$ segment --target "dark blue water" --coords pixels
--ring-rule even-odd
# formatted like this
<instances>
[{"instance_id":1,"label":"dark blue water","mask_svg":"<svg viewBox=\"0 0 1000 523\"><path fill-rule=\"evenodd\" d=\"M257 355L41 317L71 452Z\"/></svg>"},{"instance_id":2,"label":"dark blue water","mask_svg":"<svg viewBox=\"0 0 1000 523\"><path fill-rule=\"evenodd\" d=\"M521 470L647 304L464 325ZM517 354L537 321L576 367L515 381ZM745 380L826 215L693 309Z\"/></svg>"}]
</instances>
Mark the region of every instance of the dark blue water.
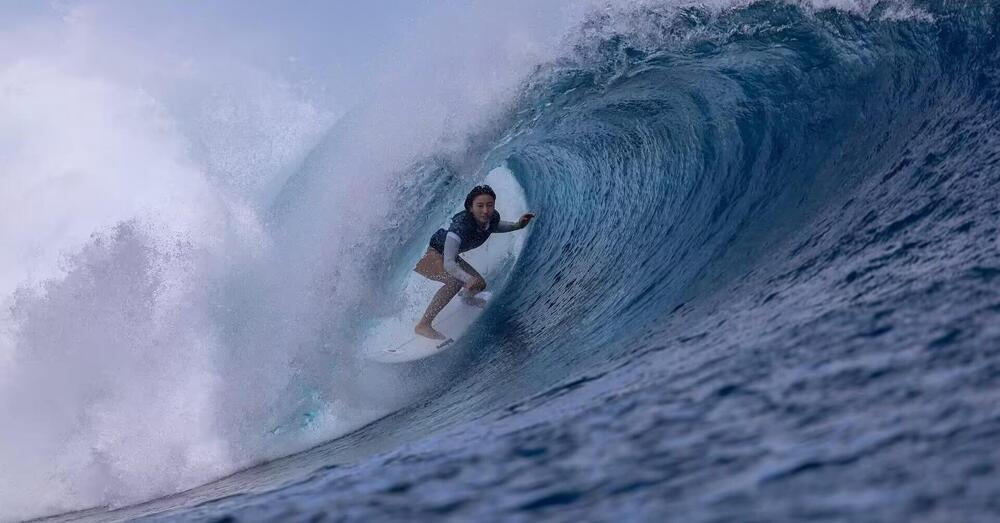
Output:
<instances>
[{"instance_id":1,"label":"dark blue water","mask_svg":"<svg viewBox=\"0 0 1000 523\"><path fill-rule=\"evenodd\" d=\"M413 376L432 375L437 384L407 408L325 446L144 507L90 516L233 521L459 520L830 521L988 521L1000 518L1000 61L997 3L922 2L911 8L879 2L866 14L835 10L811 11L778 1L722 11L651 6L627 12L629 32L596 15L580 30L573 54L538 71L499 128L470 142L470 156L482 158L482 171L504 163L515 173L539 218L502 294L454 350L411 366ZM423 210L436 204L417 186L407 197ZM398 235L423 238L423 223Z\"/></svg>"}]
</instances>

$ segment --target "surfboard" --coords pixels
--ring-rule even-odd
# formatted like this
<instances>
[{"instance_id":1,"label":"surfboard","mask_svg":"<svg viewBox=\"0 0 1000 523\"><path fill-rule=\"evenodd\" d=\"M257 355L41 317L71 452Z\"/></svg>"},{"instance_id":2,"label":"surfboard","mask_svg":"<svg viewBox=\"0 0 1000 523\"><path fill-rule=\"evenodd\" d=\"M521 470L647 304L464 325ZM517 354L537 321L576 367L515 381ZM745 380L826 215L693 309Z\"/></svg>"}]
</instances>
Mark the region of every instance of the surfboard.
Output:
<instances>
[{"instance_id":1,"label":"surfboard","mask_svg":"<svg viewBox=\"0 0 1000 523\"><path fill-rule=\"evenodd\" d=\"M436 330L448 337L444 340L434 340L415 334L412 329L416 321L409 321L401 324L395 329L388 329L371 337L365 345L363 355L366 359L384 363L405 363L429 357L451 348L479 316L485 308L471 304L461 297L456 297L440 312L433 324ZM492 296L487 290L477 295L488 303Z\"/></svg>"}]
</instances>

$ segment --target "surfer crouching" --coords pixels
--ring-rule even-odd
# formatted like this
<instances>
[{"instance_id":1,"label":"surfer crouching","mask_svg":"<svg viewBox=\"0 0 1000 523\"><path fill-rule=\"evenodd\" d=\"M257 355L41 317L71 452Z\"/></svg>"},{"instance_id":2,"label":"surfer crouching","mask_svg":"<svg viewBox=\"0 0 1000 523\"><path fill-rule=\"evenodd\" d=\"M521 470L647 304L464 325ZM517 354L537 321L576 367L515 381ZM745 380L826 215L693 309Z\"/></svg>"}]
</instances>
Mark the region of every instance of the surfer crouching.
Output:
<instances>
[{"instance_id":1,"label":"surfer crouching","mask_svg":"<svg viewBox=\"0 0 1000 523\"><path fill-rule=\"evenodd\" d=\"M483 276L457 254L479 247L484 243L492 233L505 233L525 228L534 217L534 213L526 213L516 222L501 221L499 213L494 209L496 196L493 190L487 185L480 185L473 188L467 196L464 204L465 210L454 215L448 230L440 229L431 237L428 249L415 268L416 272L427 278L445 284L436 293L421 319L414 329L416 334L433 339L446 339L444 335L431 326L434 317L465 287L464 297L471 304L482 307L486 301L475 295L487 288Z\"/></svg>"}]
</instances>

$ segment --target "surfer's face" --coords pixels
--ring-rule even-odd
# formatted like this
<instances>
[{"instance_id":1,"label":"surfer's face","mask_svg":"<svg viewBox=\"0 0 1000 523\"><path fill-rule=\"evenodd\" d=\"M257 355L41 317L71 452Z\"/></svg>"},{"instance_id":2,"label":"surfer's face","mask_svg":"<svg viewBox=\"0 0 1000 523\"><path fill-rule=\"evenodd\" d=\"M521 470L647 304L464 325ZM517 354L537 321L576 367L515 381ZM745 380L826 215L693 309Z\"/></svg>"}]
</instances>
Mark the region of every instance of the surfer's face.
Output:
<instances>
[{"instance_id":1,"label":"surfer's face","mask_svg":"<svg viewBox=\"0 0 1000 523\"><path fill-rule=\"evenodd\" d=\"M481 225L488 223L493 214L494 210L495 199L491 196L486 194L482 194L474 198L471 207L471 211L477 221Z\"/></svg>"}]
</instances>

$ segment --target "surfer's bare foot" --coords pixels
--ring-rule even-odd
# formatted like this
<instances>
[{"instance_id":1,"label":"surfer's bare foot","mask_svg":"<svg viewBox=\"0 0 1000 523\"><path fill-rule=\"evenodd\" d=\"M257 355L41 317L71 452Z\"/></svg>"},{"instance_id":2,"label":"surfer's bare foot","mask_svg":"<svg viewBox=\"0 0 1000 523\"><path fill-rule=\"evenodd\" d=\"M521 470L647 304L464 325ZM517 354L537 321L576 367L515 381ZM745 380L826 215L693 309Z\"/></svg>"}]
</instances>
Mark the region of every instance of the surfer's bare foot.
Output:
<instances>
[{"instance_id":1,"label":"surfer's bare foot","mask_svg":"<svg viewBox=\"0 0 1000 523\"><path fill-rule=\"evenodd\" d=\"M447 338L441 333L432 328L430 325L421 324L417 324L414 329L414 332L419 335L432 339L437 340L443 340Z\"/></svg>"}]
</instances>

